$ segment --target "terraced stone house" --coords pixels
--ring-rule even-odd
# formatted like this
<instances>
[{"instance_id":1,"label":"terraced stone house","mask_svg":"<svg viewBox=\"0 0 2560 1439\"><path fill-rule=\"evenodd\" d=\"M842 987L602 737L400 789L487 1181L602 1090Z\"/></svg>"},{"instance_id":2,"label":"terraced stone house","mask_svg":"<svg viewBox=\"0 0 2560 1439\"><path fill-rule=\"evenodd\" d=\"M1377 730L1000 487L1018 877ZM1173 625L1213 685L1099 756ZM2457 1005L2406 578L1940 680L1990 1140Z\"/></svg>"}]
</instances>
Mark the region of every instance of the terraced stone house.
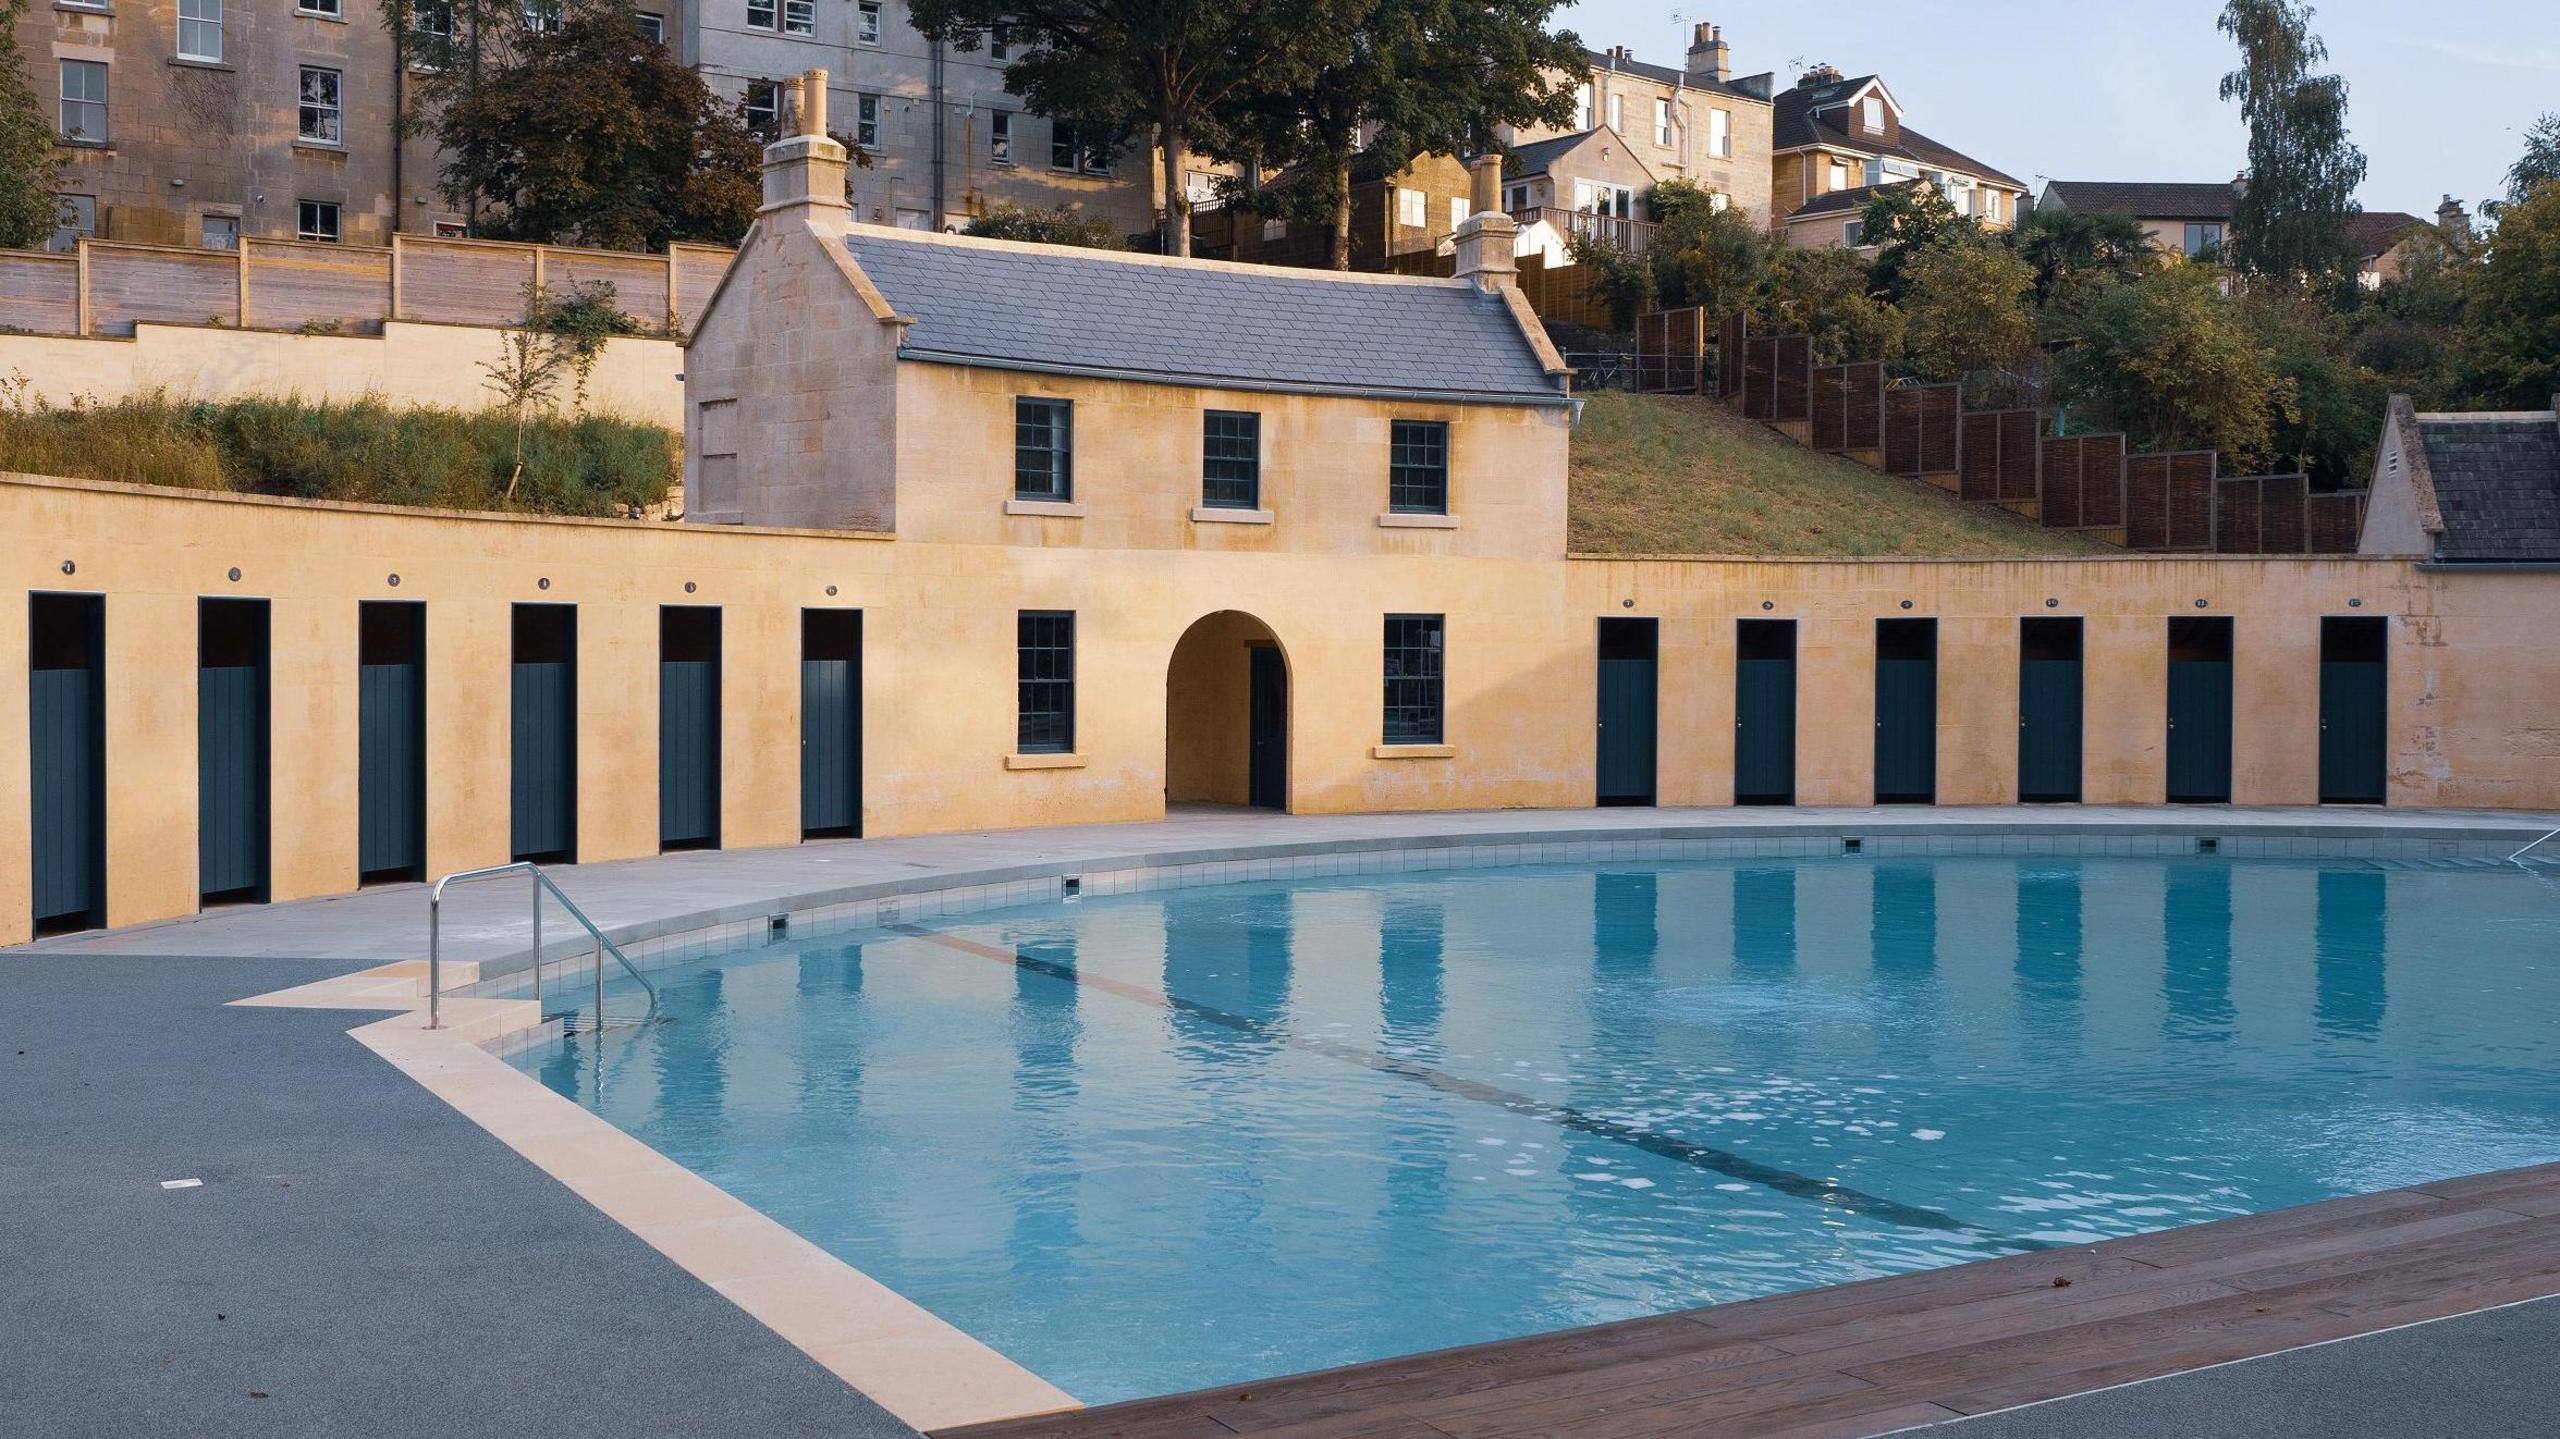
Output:
<instances>
[{"instance_id":1,"label":"terraced stone house","mask_svg":"<svg viewBox=\"0 0 2560 1439\"><path fill-rule=\"evenodd\" d=\"M1774 96L1771 196L1774 214L1788 242L1799 245L1863 245L1862 217L1868 203L1881 188L1918 181L1942 187L1958 212L1997 230L2013 226L2030 193L2023 181L1906 125L1902 105L1878 74L1849 77L1826 65L1804 74L1791 89Z\"/></svg>"}]
</instances>

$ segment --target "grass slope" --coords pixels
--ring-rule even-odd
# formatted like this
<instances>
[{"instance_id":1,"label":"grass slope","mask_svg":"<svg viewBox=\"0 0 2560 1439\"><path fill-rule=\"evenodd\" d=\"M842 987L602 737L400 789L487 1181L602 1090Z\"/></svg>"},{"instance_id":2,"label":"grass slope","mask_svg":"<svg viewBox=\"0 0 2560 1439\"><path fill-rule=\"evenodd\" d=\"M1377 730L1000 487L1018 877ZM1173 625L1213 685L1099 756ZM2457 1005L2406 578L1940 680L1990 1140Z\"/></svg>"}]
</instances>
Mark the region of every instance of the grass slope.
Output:
<instances>
[{"instance_id":1,"label":"grass slope","mask_svg":"<svg viewBox=\"0 0 2560 1439\"><path fill-rule=\"evenodd\" d=\"M2109 547L1984 506L1970 505L1927 483L1887 476L1845 459L1812 452L1708 399L1599 392L1590 395L1572 445L1570 545L1575 552L1798 557L2000 557L2121 553Z\"/></svg>"}]
</instances>

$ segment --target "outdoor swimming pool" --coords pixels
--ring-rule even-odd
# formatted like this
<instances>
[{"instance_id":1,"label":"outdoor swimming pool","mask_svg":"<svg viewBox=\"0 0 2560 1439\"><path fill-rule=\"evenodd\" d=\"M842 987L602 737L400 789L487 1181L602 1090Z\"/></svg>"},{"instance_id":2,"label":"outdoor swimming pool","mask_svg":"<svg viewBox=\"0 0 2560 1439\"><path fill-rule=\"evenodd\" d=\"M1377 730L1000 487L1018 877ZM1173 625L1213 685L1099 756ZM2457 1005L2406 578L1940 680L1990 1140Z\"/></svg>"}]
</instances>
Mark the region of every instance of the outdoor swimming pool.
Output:
<instances>
[{"instance_id":1,"label":"outdoor swimming pool","mask_svg":"<svg viewBox=\"0 0 2560 1439\"><path fill-rule=\"evenodd\" d=\"M1069 901L764 947L660 973L669 1024L572 1038L516 1061L561 1092L1088 1403L1175 1391L2125 1234L2560 1156L2560 883L2508 868L2396 862L2098 858L1849 858L1494 869L1249 884Z\"/></svg>"}]
</instances>

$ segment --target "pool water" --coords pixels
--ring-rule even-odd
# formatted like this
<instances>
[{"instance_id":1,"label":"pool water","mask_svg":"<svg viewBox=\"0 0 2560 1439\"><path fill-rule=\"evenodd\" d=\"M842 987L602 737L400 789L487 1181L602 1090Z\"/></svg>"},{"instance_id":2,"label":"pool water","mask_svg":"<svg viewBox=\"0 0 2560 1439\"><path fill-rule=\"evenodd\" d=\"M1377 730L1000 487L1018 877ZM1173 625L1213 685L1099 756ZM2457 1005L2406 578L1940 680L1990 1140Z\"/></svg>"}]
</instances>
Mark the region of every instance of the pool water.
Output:
<instances>
[{"instance_id":1,"label":"pool water","mask_svg":"<svg viewBox=\"0 0 2560 1439\"><path fill-rule=\"evenodd\" d=\"M2339 861L1956 858L1672 863L1307 880L1087 899L754 949L661 975L668 1024L575 1038L519 1060L546 1083L1088 1403L1165 1393L2133 1233L2560 1156L2560 885L2520 870Z\"/></svg>"}]
</instances>

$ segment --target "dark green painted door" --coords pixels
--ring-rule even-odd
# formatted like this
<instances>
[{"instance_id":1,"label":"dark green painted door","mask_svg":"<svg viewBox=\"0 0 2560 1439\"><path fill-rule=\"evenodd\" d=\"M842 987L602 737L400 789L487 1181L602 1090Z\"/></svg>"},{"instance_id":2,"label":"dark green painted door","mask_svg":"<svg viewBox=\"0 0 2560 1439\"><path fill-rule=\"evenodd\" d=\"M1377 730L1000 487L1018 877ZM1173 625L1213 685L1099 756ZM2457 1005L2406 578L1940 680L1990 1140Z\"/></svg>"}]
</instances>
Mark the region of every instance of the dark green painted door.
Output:
<instances>
[{"instance_id":1,"label":"dark green painted door","mask_svg":"<svg viewBox=\"0 0 2560 1439\"><path fill-rule=\"evenodd\" d=\"M262 601L209 600L201 602L198 737L199 793L199 894L205 899L264 899L267 885L269 799L267 611Z\"/></svg>"},{"instance_id":2,"label":"dark green painted door","mask_svg":"<svg viewBox=\"0 0 2560 1439\"><path fill-rule=\"evenodd\" d=\"M720 731L718 611L699 607L662 608L659 721L661 847L716 847L718 843Z\"/></svg>"},{"instance_id":3,"label":"dark green painted door","mask_svg":"<svg viewBox=\"0 0 2560 1439\"><path fill-rule=\"evenodd\" d=\"M35 595L30 602L30 821L33 921L41 929L91 927L105 923L102 600L88 595Z\"/></svg>"},{"instance_id":4,"label":"dark green painted door","mask_svg":"<svg viewBox=\"0 0 2560 1439\"><path fill-rule=\"evenodd\" d=\"M1251 806L1279 810L1286 808L1288 698L1286 661L1279 649L1267 646L1250 649L1249 708L1248 802Z\"/></svg>"},{"instance_id":5,"label":"dark green painted door","mask_svg":"<svg viewBox=\"0 0 2560 1439\"><path fill-rule=\"evenodd\" d=\"M425 744L422 604L377 602L362 605L359 665L359 873L370 880L423 878Z\"/></svg>"},{"instance_id":6,"label":"dark green painted door","mask_svg":"<svg viewBox=\"0 0 2560 1439\"><path fill-rule=\"evenodd\" d=\"M574 862L576 847L576 739L575 610L561 605L517 605L514 610L511 703L511 853L516 860Z\"/></svg>"},{"instance_id":7,"label":"dark green painted door","mask_svg":"<svg viewBox=\"0 0 2560 1439\"><path fill-rule=\"evenodd\" d=\"M1737 668L1735 799L1737 804L1788 804L1793 802L1796 716L1796 671L1793 621L1742 621Z\"/></svg>"},{"instance_id":8,"label":"dark green painted door","mask_svg":"<svg viewBox=\"0 0 2560 1439\"><path fill-rule=\"evenodd\" d=\"M2332 617L2323 620L2320 696L2319 797L2322 803L2378 804L2384 802L2387 694L2384 621L2378 618Z\"/></svg>"},{"instance_id":9,"label":"dark green painted door","mask_svg":"<svg viewBox=\"0 0 2560 1439\"><path fill-rule=\"evenodd\" d=\"M2025 621L2020 677L2019 797L2022 802L2078 803L2081 792L2083 725L2081 626L2077 619L2032 619Z\"/></svg>"},{"instance_id":10,"label":"dark green painted door","mask_svg":"<svg viewBox=\"0 0 2560 1439\"><path fill-rule=\"evenodd\" d=\"M1934 803L1937 679L1935 620L1880 620L1876 668L1875 765L1874 794L1878 804L1925 804Z\"/></svg>"},{"instance_id":11,"label":"dark green painted door","mask_svg":"<svg viewBox=\"0 0 2560 1439\"><path fill-rule=\"evenodd\" d=\"M1597 802L1603 805L1646 806L1656 803L1658 751L1658 659L1653 620L1606 620L1601 621L1597 727Z\"/></svg>"},{"instance_id":12,"label":"dark green painted door","mask_svg":"<svg viewBox=\"0 0 2560 1439\"><path fill-rule=\"evenodd\" d=\"M2226 617L2192 617L2170 621L2167 684L2167 726L2166 799L2172 803L2225 803L2231 796L2233 713L2232 621Z\"/></svg>"},{"instance_id":13,"label":"dark green painted door","mask_svg":"<svg viewBox=\"0 0 2560 1439\"><path fill-rule=\"evenodd\" d=\"M860 782L861 702L858 612L811 610L803 612L801 760L801 799L804 838L858 835L861 821Z\"/></svg>"}]
</instances>

